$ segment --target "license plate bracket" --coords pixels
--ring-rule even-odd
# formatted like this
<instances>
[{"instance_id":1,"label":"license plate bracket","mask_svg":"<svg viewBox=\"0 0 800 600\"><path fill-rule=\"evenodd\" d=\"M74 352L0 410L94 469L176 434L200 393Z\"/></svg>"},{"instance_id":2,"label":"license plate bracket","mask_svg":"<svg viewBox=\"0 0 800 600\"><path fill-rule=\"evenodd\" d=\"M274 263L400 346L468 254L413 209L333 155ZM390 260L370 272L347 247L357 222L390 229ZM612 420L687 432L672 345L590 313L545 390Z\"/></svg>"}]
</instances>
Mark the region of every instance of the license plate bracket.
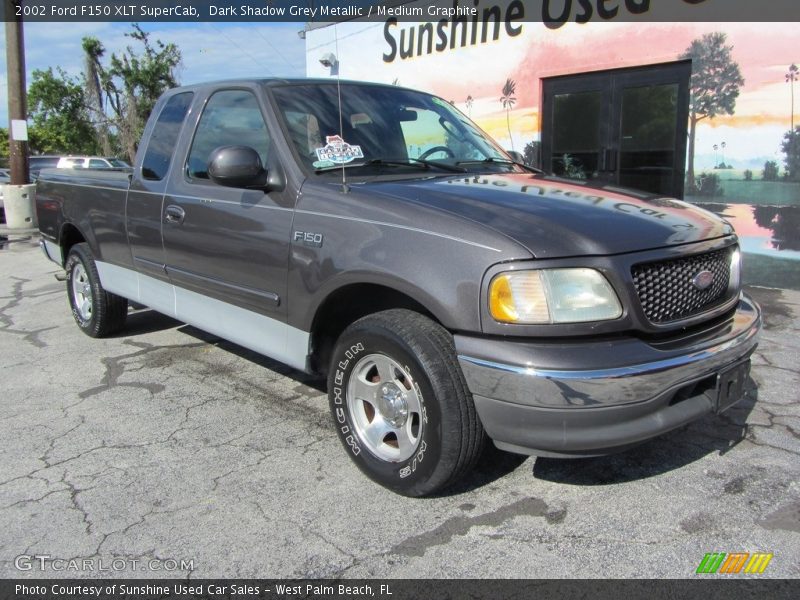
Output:
<instances>
[{"instance_id":1,"label":"license plate bracket","mask_svg":"<svg viewBox=\"0 0 800 600\"><path fill-rule=\"evenodd\" d=\"M748 358L729 367L718 373L714 406L714 412L718 414L725 411L743 399L745 390L745 386L750 370L751 362Z\"/></svg>"}]
</instances>

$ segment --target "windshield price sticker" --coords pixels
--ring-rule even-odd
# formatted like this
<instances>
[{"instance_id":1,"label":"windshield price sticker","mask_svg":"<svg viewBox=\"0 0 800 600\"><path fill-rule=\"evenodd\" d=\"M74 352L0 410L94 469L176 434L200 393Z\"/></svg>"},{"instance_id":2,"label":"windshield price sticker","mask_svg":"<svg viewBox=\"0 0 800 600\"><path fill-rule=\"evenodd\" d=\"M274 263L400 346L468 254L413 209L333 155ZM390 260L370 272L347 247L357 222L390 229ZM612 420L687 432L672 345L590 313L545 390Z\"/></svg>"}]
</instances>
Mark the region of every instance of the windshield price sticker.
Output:
<instances>
[{"instance_id":1,"label":"windshield price sticker","mask_svg":"<svg viewBox=\"0 0 800 600\"><path fill-rule=\"evenodd\" d=\"M338 134L332 136L326 136L326 145L315 150L317 157L319 161L329 161L336 164L346 164L358 158L365 158L360 146L347 144Z\"/></svg>"}]
</instances>

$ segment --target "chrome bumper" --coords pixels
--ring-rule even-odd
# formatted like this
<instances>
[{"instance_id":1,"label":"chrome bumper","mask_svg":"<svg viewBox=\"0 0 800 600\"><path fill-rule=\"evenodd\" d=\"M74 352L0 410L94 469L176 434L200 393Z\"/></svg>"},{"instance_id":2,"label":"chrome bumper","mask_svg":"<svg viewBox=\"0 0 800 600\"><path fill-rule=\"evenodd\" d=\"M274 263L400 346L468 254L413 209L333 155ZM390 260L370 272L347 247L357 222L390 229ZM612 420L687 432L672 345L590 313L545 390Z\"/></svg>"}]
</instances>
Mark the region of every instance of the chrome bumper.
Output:
<instances>
[{"instance_id":1,"label":"chrome bumper","mask_svg":"<svg viewBox=\"0 0 800 600\"><path fill-rule=\"evenodd\" d=\"M498 446L516 451L546 455L582 455L603 454L661 434L710 412L714 403L707 390L720 371L748 357L757 345L761 322L760 308L744 294L732 318L704 332L667 343L651 344L636 338L625 338L599 342L541 341L534 343L455 336L458 358L486 430Z\"/></svg>"}]
</instances>

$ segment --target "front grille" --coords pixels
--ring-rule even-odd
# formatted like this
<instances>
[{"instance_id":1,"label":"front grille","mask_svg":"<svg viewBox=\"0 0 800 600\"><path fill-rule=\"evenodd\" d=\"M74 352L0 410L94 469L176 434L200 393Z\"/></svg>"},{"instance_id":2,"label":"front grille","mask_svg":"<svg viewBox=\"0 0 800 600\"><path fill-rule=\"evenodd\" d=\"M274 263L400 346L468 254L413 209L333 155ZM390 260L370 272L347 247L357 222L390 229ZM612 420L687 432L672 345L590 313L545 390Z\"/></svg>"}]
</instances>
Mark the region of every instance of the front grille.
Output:
<instances>
[{"instance_id":1,"label":"front grille","mask_svg":"<svg viewBox=\"0 0 800 600\"><path fill-rule=\"evenodd\" d=\"M704 311L723 301L726 297L729 285L731 257L735 247L730 247L725 249L687 257L657 262L643 263L632 267L633 282L646 317L652 322L659 324L686 318ZM707 270L714 274L713 281L707 289L699 290L693 283L693 279L701 272Z\"/></svg>"}]
</instances>

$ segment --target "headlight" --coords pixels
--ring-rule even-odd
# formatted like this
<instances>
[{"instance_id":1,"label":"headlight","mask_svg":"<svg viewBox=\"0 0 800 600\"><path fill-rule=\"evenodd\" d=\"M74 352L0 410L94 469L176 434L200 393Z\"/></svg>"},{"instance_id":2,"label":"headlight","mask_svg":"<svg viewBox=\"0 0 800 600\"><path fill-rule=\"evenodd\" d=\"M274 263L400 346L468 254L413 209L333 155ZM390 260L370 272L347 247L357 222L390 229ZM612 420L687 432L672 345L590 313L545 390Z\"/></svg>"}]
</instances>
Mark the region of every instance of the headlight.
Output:
<instances>
[{"instance_id":1,"label":"headlight","mask_svg":"<svg viewBox=\"0 0 800 600\"><path fill-rule=\"evenodd\" d=\"M741 276L741 256L740 251L738 248L731 254L729 285L730 290L736 291L740 288Z\"/></svg>"},{"instance_id":2,"label":"headlight","mask_svg":"<svg viewBox=\"0 0 800 600\"><path fill-rule=\"evenodd\" d=\"M582 322L615 319L622 315L622 308L614 291L603 275L594 269L584 268L532 270L502 273L493 278L489 290L489 307L492 317L498 321L507 323L536 324Z\"/></svg>"}]
</instances>

